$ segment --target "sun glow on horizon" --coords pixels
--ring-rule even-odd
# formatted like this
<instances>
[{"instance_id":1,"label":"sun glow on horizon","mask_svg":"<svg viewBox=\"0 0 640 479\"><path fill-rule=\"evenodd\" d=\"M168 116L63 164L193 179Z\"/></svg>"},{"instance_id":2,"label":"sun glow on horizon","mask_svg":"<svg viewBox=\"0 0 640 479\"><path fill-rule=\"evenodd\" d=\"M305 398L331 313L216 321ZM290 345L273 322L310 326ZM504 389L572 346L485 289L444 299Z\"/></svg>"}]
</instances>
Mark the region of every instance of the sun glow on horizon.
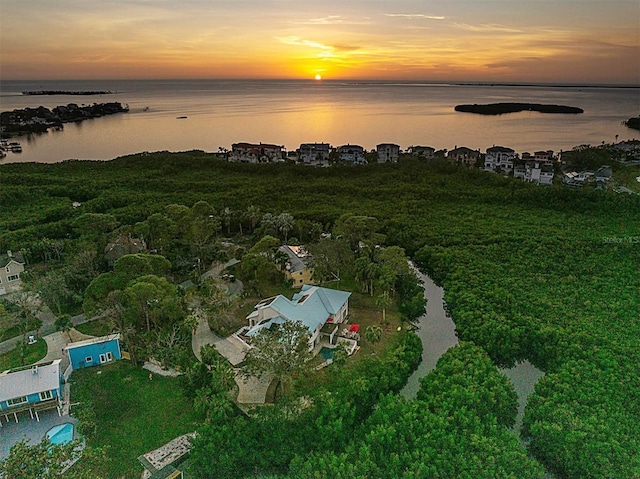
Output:
<instances>
[{"instance_id":1,"label":"sun glow on horizon","mask_svg":"<svg viewBox=\"0 0 640 479\"><path fill-rule=\"evenodd\" d=\"M320 74L316 74L315 76L315 80L318 81L322 80L322 76Z\"/></svg>"}]
</instances>

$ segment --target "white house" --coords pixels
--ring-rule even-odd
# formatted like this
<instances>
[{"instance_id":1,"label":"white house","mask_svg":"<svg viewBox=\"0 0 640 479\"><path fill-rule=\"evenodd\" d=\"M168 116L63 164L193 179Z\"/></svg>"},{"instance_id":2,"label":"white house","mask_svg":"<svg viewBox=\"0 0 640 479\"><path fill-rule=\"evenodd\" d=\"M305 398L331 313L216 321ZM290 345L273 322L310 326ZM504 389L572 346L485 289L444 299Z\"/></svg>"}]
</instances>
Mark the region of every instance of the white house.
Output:
<instances>
[{"instance_id":1,"label":"white house","mask_svg":"<svg viewBox=\"0 0 640 479\"><path fill-rule=\"evenodd\" d=\"M348 315L348 299L352 293L309 285L304 285L299 293L294 294L292 301L280 295L266 299L257 304L253 312L248 315L249 329L245 334L250 337L255 335L264 328L268 328L275 324L282 324L288 321L295 321L300 322L306 326L310 334L309 349L311 350L319 343L321 329L327 323L341 323L345 321Z\"/></svg>"},{"instance_id":2,"label":"white house","mask_svg":"<svg viewBox=\"0 0 640 479\"><path fill-rule=\"evenodd\" d=\"M397 163L399 157L400 151L400 146L396 144L388 143L377 144L376 149L378 156L378 163L386 163L388 162Z\"/></svg>"},{"instance_id":3,"label":"white house","mask_svg":"<svg viewBox=\"0 0 640 479\"><path fill-rule=\"evenodd\" d=\"M362 146L357 145L353 145L347 144L348 145L343 145L337 148L337 150L340 160L355 164L362 164L367 163L364 156L365 150Z\"/></svg>"},{"instance_id":4,"label":"white house","mask_svg":"<svg viewBox=\"0 0 640 479\"><path fill-rule=\"evenodd\" d=\"M14 253L8 250L6 255L0 255L0 296L14 292L19 291L21 287L21 281L20 276L24 269L24 260L20 252Z\"/></svg>"},{"instance_id":5,"label":"white house","mask_svg":"<svg viewBox=\"0 0 640 479\"><path fill-rule=\"evenodd\" d=\"M494 146L486 150L485 159L484 170L492 172L500 172L504 174L508 174L512 172L514 167L514 161L516 160L517 156L514 150L510 148L499 146Z\"/></svg>"},{"instance_id":6,"label":"white house","mask_svg":"<svg viewBox=\"0 0 640 479\"><path fill-rule=\"evenodd\" d=\"M330 150L331 148L329 143L305 143L300 145L298 152L299 161L307 164L327 162L329 159Z\"/></svg>"}]
</instances>

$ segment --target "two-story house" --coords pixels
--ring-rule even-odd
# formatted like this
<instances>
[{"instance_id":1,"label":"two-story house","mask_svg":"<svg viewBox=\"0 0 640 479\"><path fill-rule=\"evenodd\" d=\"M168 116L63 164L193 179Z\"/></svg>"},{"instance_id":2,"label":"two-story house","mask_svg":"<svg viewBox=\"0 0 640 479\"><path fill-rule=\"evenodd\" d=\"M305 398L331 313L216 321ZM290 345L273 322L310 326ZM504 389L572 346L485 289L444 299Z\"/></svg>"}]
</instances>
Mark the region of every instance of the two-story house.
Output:
<instances>
[{"instance_id":1,"label":"two-story house","mask_svg":"<svg viewBox=\"0 0 640 479\"><path fill-rule=\"evenodd\" d=\"M285 278L291 281L293 287L301 287L305 284L312 284L313 269L308 265L309 259L309 255L303 246L294 246L284 245L279 247L279 251L284 252L289 258L284 270Z\"/></svg>"},{"instance_id":2,"label":"two-story house","mask_svg":"<svg viewBox=\"0 0 640 479\"><path fill-rule=\"evenodd\" d=\"M364 155L366 150L361 146L357 145L352 145L348 144L337 147L337 151L338 155L341 161L343 161L354 164L365 164L366 160Z\"/></svg>"},{"instance_id":3,"label":"two-story house","mask_svg":"<svg viewBox=\"0 0 640 479\"><path fill-rule=\"evenodd\" d=\"M257 144L247 143L236 143L232 145L232 149L228 159L231 161L235 161L251 163L283 162L285 157L284 147L279 145L261 143Z\"/></svg>"},{"instance_id":4,"label":"two-story house","mask_svg":"<svg viewBox=\"0 0 640 479\"><path fill-rule=\"evenodd\" d=\"M54 361L6 371L0 373L0 425L2 417L8 422L11 416L18 423L18 414L29 411L31 417L39 420L38 413L40 411L56 408L61 415L62 381L60 359Z\"/></svg>"},{"instance_id":5,"label":"two-story house","mask_svg":"<svg viewBox=\"0 0 640 479\"><path fill-rule=\"evenodd\" d=\"M471 149L467 147L456 147L447 153L447 158L451 163L467 165L474 166L478 160L480 156L480 151Z\"/></svg>"},{"instance_id":6,"label":"two-story house","mask_svg":"<svg viewBox=\"0 0 640 479\"><path fill-rule=\"evenodd\" d=\"M281 295L265 299L256 305L254 311L247 316L249 328L245 335L250 338L264 328L268 328L275 324L282 324L288 321L301 322L308 330L310 336L309 347L310 352L320 341L321 328L327 323L343 323L348 317L348 299L352 293L309 285L303 285L300 292L295 294L291 300Z\"/></svg>"},{"instance_id":7,"label":"two-story house","mask_svg":"<svg viewBox=\"0 0 640 479\"><path fill-rule=\"evenodd\" d=\"M396 144L388 143L383 143L376 146L376 150L378 157L378 163L385 163L389 162L393 163L397 163L399 158L400 150L400 146Z\"/></svg>"},{"instance_id":8,"label":"two-story house","mask_svg":"<svg viewBox=\"0 0 640 479\"><path fill-rule=\"evenodd\" d=\"M298 152L298 160L306 164L324 163L328 162L331 149L330 144L326 143L305 143L300 145Z\"/></svg>"},{"instance_id":9,"label":"two-story house","mask_svg":"<svg viewBox=\"0 0 640 479\"><path fill-rule=\"evenodd\" d=\"M21 281L20 276L24 269L25 262L21 253L20 252L14 253L11 251L7 251L6 255L0 255L0 296L14 292L19 291L21 287Z\"/></svg>"},{"instance_id":10,"label":"two-story house","mask_svg":"<svg viewBox=\"0 0 640 479\"><path fill-rule=\"evenodd\" d=\"M486 150L484 168L485 171L507 174L513 172L514 162L516 160L517 156L516 152L511 148L499 146L494 146Z\"/></svg>"},{"instance_id":11,"label":"two-story house","mask_svg":"<svg viewBox=\"0 0 640 479\"><path fill-rule=\"evenodd\" d=\"M417 156L421 158L430 159L435 159L435 148L428 146L411 146L407 149L411 155Z\"/></svg>"}]
</instances>

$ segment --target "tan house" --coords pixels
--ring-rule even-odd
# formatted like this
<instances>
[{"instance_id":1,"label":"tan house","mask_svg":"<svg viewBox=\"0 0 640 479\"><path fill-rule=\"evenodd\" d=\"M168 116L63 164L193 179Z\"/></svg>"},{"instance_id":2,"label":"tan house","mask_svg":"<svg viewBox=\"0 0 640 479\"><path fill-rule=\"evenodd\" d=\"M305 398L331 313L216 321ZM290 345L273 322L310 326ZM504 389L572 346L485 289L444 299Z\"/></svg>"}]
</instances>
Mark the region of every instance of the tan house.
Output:
<instances>
[{"instance_id":1,"label":"tan house","mask_svg":"<svg viewBox=\"0 0 640 479\"><path fill-rule=\"evenodd\" d=\"M385 163L389 162L393 163L397 163L399 158L400 152L400 146L396 144L390 143L377 144L376 149L378 156L378 163Z\"/></svg>"},{"instance_id":2,"label":"tan house","mask_svg":"<svg viewBox=\"0 0 640 479\"><path fill-rule=\"evenodd\" d=\"M0 255L0 295L4 295L21 290L21 281L20 276L24 269L24 260L20 252L14 253L7 251L6 255Z\"/></svg>"},{"instance_id":3,"label":"tan house","mask_svg":"<svg viewBox=\"0 0 640 479\"><path fill-rule=\"evenodd\" d=\"M457 147L457 146L448 152L447 155L448 160L452 163L468 165L472 166L476 164L477 161L480 156L480 152L478 150L474 150L467 147Z\"/></svg>"},{"instance_id":4,"label":"tan house","mask_svg":"<svg viewBox=\"0 0 640 479\"><path fill-rule=\"evenodd\" d=\"M313 268L308 267L308 262L309 256L303 246L294 246L284 245L279 248L279 251L284 252L289 257L284 272L286 279L291 280L293 287L301 287L305 284L313 284L312 275L313 277Z\"/></svg>"}]
</instances>

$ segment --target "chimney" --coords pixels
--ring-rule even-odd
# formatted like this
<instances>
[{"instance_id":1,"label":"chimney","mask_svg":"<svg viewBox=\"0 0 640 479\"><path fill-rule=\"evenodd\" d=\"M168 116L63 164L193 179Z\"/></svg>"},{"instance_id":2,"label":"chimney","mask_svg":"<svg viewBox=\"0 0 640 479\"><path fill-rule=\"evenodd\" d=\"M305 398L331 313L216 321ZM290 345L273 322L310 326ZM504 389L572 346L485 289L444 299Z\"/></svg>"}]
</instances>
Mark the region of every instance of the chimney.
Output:
<instances>
[{"instance_id":1,"label":"chimney","mask_svg":"<svg viewBox=\"0 0 640 479\"><path fill-rule=\"evenodd\" d=\"M13 254L11 250L7 250L7 254L8 258L13 258Z\"/></svg>"}]
</instances>

